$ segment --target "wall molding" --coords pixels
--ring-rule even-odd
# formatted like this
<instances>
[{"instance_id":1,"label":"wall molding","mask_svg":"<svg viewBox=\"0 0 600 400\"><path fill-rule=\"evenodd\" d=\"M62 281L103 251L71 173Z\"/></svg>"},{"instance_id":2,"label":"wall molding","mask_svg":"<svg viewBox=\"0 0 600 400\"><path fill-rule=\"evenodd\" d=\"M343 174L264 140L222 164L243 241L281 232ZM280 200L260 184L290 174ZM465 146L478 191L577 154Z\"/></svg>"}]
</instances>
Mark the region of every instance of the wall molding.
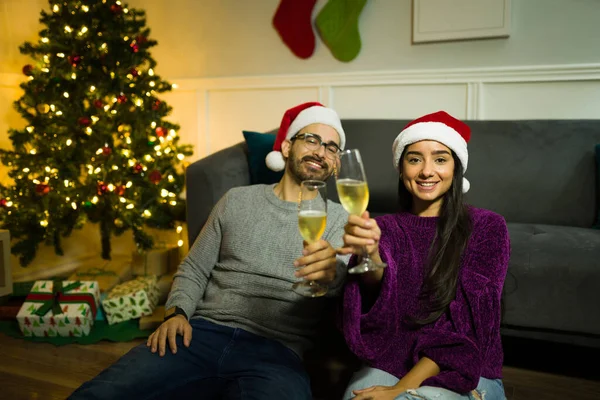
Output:
<instances>
[{"instance_id":1,"label":"wall molding","mask_svg":"<svg viewBox=\"0 0 600 400\"><path fill-rule=\"evenodd\" d=\"M310 74L280 75L204 78L169 79L178 85L178 90L224 90L276 88L360 86L422 84L490 83L548 82L553 81L600 80L600 63L592 64L545 65L504 67L440 69L354 72Z\"/></svg>"}]
</instances>

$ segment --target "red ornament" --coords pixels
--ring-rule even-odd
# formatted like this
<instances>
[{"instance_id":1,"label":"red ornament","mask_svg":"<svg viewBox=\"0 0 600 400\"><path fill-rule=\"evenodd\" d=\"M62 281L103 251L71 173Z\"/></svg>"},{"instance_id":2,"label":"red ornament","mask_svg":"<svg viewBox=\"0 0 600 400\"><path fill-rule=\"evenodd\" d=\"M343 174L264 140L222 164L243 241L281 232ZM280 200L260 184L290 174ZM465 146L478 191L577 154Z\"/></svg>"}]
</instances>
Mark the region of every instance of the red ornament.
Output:
<instances>
[{"instance_id":1,"label":"red ornament","mask_svg":"<svg viewBox=\"0 0 600 400\"><path fill-rule=\"evenodd\" d=\"M91 119L87 117L80 117L78 120L78 124L82 126L87 127L90 125L91 125Z\"/></svg>"},{"instance_id":2,"label":"red ornament","mask_svg":"<svg viewBox=\"0 0 600 400\"><path fill-rule=\"evenodd\" d=\"M137 77L139 76L139 72L136 68L132 68L130 71L130 73L133 77Z\"/></svg>"},{"instance_id":3,"label":"red ornament","mask_svg":"<svg viewBox=\"0 0 600 400\"><path fill-rule=\"evenodd\" d=\"M139 163L137 163L134 167L134 171L137 173L139 173L143 170L143 166Z\"/></svg>"},{"instance_id":4,"label":"red ornament","mask_svg":"<svg viewBox=\"0 0 600 400\"><path fill-rule=\"evenodd\" d=\"M123 185L118 185L115 190L118 195L121 196L125 193L125 191L126 187Z\"/></svg>"},{"instance_id":5,"label":"red ornament","mask_svg":"<svg viewBox=\"0 0 600 400\"><path fill-rule=\"evenodd\" d=\"M161 102L160 100L156 100L152 105L152 110L156 111L160 108Z\"/></svg>"},{"instance_id":6,"label":"red ornament","mask_svg":"<svg viewBox=\"0 0 600 400\"><path fill-rule=\"evenodd\" d=\"M22 71L24 75L29 76L33 75L33 66L29 64L23 67Z\"/></svg>"},{"instance_id":7,"label":"red ornament","mask_svg":"<svg viewBox=\"0 0 600 400\"><path fill-rule=\"evenodd\" d=\"M100 182L97 183L97 193L98 195L102 195L106 193L108 191L108 187L105 183L100 181Z\"/></svg>"},{"instance_id":8,"label":"red ornament","mask_svg":"<svg viewBox=\"0 0 600 400\"><path fill-rule=\"evenodd\" d=\"M110 9L113 14L118 15L122 13L123 9L122 5L114 4L112 5L111 5Z\"/></svg>"},{"instance_id":9,"label":"red ornament","mask_svg":"<svg viewBox=\"0 0 600 400\"><path fill-rule=\"evenodd\" d=\"M147 38L146 37L142 35L138 35L135 40L136 40L137 43L142 44L146 43L147 42Z\"/></svg>"},{"instance_id":10,"label":"red ornament","mask_svg":"<svg viewBox=\"0 0 600 400\"><path fill-rule=\"evenodd\" d=\"M120 94L117 98L117 102L120 104L122 104L126 102L127 101L127 97L123 94Z\"/></svg>"},{"instance_id":11,"label":"red ornament","mask_svg":"<svg viewBox=\"0 0 600 400\"><path fill-rule=\"evenodd\" d=\"M161 173L157 170L153 170L150 174L149 176L149 180L154 184L158 184L162 179L162 177Z\"/></svg>"},{"instance_id":12,"label":"red ornament","mask_svg":"<svg viewBox=\"0 0 600 400\"><path fill-rule=\"evenodd\" d=\"M166 129L162 127L157 127L155 131L157 136L162 137L164 137L166 134Z\"/></svg>"},{"instance_id":13,"label":"red ornament","mask_svg":"<svg viewBox=\"0 0 600 400\"><path fill-rule=\"evenodd\" d=\"M7 200L5 198L1 198L3 199L0 199L0 207L5 208L7 208Z\"/></svg>"},{"instance_id":14,"label":"red ornament","mask_svg":"<svg viewBox=\"0 0 600 400\"><path fill-rule=\"evenodd\" d=\"M36 185L35 190L38 195L43 196L49 193L50 189L49 185L48 185L44 183L41 183Z\"/></svg>"},{"instance_id":15,"label":"red ornament","mask_svg":"<svg viewBox=\"0 0 600 400\"><path fill-rule=\"evenodd\" d=\"M81 61L81 57L78 55L71 55L73 56L68 56L68 61L73 67L77 67L80 63Z\"/></svg>"},{"instance_id":16,"label":"red ornament","mask_svg":"<svg viewBox=\"0 0 600 400\"><path fill-rule=\"evenodd\" d=\"M110 147L106 146L104 147L103 147L102 151L105 156L109 156L112 152L112 149Z\"/></svg>"},{"instance_id":17,"label":"red ornament","mask_svg":"<svg viewBox=\"0 0 600 400\"><path fill-rule=\"evenodd\" d=\"M134 42L133 41L130 45L131 48L134 53L137 53L139 50L139 46Z\"/></svg>"},{"instance_id":18,"label":"red ornament","mask_svg":"<svg viewBox=\"0 0 600 400\"><path fill-rule=\"evenodd\" d=\"M99 109L103 108L104 104L102 101L103 100L98 99L93 102L94 107L98 108Z\"/></svg>"}]
</instances>

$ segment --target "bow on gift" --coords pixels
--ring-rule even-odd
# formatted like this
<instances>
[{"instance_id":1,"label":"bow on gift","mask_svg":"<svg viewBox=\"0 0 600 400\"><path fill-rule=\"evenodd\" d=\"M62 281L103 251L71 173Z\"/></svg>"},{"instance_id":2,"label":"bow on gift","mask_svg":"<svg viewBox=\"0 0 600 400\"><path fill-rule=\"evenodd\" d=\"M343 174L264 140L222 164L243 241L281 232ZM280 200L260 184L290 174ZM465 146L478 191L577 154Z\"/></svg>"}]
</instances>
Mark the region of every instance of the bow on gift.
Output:
<instances>
[{"instance_id":1,"label":"bow on gift","mask_svg":"<svg viewBox=\"0 0 600 400\"><path fill-rule=\"evenodd\" d=\"M37 302L41 302L44 304L32 314L40 316L44 316L48 311L52 310L53 315L61 314L62 311L60 303L85 303L89 305L94 318L95 318L97 312L95 299L92 293L65 293L82 286L81 282L77 281L63 287L62 281L58 280L53 282L52 293L30 293L27 297L25 301Z\"/></svg>"}]
</instances>

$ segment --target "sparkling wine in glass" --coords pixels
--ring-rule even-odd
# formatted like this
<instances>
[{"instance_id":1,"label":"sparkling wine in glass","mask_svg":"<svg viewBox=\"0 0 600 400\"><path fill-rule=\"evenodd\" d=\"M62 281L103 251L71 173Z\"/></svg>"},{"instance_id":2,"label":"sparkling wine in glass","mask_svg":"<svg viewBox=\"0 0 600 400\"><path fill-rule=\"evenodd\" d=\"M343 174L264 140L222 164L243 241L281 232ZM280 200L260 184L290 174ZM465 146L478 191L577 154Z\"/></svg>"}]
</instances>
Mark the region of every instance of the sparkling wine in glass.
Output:
<instances>
[{"instance_id":1,"label":"sparkling wine in glass","mask_svg":"<svg viewBox=\"0 0 600 400\"><path fill-rule=\"evenodd\" d=\"M325 182L316 180L306 180L301 183L300 198L298 209L298 224L300 233L304 240L310 244L320 240L326 228L327 216L327 191ZM322 296L327 293L328 287L314 281L301 281L293 284L292 288L299 294L309 297L317 297Z\"/></svg>"},{"instance_id":2,"label":"sparkling wine in glass","mask_svg":"<svg viewBox=\"0 0 600 400\"><path fill-rule=\"evenodd\" d=\"M369 201L369 190L360 153L358 149L350 149L341 153L339 169L336 176L336 185L339 199L343 207L349 214L360 216L366 211ZM362 257L361 262L347 271L353 275L388 267L385 263L377 263L370 258L365 247L363 245Z\"/></svg>"}]
</instances>

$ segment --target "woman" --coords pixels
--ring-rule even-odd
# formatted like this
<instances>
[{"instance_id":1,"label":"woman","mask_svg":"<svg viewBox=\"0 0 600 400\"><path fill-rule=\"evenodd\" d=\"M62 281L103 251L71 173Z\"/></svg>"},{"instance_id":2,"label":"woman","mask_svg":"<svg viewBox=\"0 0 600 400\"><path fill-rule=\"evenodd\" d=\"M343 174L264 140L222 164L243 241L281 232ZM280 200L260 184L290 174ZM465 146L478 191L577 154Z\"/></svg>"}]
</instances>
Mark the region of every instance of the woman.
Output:
<instances>
[{"instance_id":1,"label":"woman","mask_svg":"<svg viewBox=\"0 0 600 400\"><path fill-rule=\"evenodd\" d=\"M343 399L481 399L492 400L505 398L501 377L503 354L500 335L501 295L508 264L510 249L509 236L504 218L490 211L467 206L463 202L463 193L469 189L469 182L463 177L468 161L467 143L470 138L470 127L441 110L408 123L393 143L394 164L399 172L399 213L370 219L367 211L362 217L350 216L345 229L343 253L359 253L363 244L374 261L388 263L388 268L352 276L345 288L342 319L343 332L350 349L365 365L353 376ZM349 263L355 265L357 255Z\"/></svg>"}]
</instances>

